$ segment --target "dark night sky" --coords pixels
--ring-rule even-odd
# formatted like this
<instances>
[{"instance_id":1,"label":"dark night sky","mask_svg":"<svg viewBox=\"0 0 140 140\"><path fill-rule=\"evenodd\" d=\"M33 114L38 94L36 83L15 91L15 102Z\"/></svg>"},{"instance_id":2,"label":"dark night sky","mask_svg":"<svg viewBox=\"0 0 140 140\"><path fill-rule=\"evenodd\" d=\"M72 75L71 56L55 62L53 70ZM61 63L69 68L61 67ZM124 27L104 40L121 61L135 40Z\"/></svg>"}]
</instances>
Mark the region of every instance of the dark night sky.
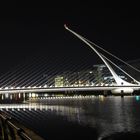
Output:
<instances>
[{"instance_id":1,"label":"dark night sky","mask_svg":"<svg viewBox=\"0 0 140 140\"><path fill-rule=\"evenodd\" d=\"M88 47L82 47L84 44L63 28L64 23L67 23L70 28L109 51L116 55L125 60L129 60L136 59L140 58L139 54L140 50L139 36L140 32L140 17L138 9L136 6L137 4L133 5L129 4L124 4L124 6L115 5L108 6L104 5L104 3L96 5L94 2L91 6L91 3L86 4L81 2L80 4L72 3L69 4L66 2L58 5L56 3L51 5L46 5L42 3L36 3L34 4L30 3L26 4L19 3L15 3L11 10L7 8L7 13L0 17L0 55L1 71L6 71L10 68L16 65L25 59L34 56L38 57L39 55L52 56L59 55L57 56L63 57L64 54L74 57L89 57L89 61L92 62L92 56L95 55Z\"/></svg>"}]
</instances>

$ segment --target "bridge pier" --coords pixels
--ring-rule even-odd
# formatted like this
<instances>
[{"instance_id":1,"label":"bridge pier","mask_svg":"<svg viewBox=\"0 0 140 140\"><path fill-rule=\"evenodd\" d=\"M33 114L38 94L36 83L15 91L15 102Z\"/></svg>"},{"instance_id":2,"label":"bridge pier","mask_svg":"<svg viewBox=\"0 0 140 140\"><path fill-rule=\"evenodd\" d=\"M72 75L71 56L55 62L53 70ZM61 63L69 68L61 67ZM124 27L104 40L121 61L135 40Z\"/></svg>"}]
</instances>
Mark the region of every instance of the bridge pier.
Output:
<instances>
[{"instance_id":1,"label":"bridge pier","mask_svg":"<svg viewBox=\"0 0 140 140\"><path fill-rule=\"evenodd\" d=\"M124 96L124 94L121 94L121 98L125 97Z\"/></svg>"},{"instance_id":2,"label":"bridge pier","mask_svg":"<svg viewBox=\"0 0 140 140\"><path fill-rule=\"evenodd\" d=\"M104 98L105 97L108 96L108 91L104 90L103 93Z\"/></svg>"},{"instance_id":3,"label":"bridge pier","mask_svg":"<svg viewBox=\"0 0 140 140\"><path fill-rule=\"evenodd\" d=\"M121 95L122 99L124 96L124 92L125 91L121 90Z\"/></svg>"}]
</instances>

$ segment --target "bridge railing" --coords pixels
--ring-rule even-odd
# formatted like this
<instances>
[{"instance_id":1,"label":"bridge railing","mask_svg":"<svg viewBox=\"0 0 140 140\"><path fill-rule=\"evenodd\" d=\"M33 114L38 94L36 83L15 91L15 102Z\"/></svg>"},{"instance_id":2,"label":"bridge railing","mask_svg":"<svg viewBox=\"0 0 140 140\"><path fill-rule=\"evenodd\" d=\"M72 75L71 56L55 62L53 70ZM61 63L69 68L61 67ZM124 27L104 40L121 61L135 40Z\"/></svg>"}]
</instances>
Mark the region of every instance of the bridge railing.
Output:
<instances>
[{"instance_id":1,"label":"bridge railing","mask_svg":"<svg viewBox=\"0 0 140 140\"><path fill-rule=\"evenodd\" d=\"M22 128L17 127L13 122L12 124L12 119L6 116L0 112L0 140L32 140L25 132Z\"/></svg>"}]
</instances>

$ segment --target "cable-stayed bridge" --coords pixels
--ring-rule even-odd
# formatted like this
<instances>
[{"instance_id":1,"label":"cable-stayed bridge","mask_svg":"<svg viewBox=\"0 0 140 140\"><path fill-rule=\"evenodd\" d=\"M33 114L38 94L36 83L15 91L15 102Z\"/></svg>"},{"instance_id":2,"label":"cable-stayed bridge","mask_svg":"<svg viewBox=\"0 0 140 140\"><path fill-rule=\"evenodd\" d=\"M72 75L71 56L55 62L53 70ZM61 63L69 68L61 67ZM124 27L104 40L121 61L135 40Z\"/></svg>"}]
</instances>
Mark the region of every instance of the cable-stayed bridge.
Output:
<instances>
[{"instance_id":1,"label":"cable-stayed bridge","mask_svg":"<svg viewBox=\"0 0 140 140\"><path fill-rule=\"evenodd\" d=\"M113 93L132 93L136 90L140 90L140 82L134 78L129 74L99 51L96 49L99 49L112 56L126 65L131 68L138 72L140 72L140 71L124 61L105 50L99 46L93 43L70 29L65 25L65 29L72 33L73 34L78 38L83 41L86 45L92 49L97 56L101 59L104 64L100 66L99 64L96 70L92 68L92 70L85 62L88 60L81 60L81 64L79 65L68 66L72 62L70 58L69 57L67 62L65 58L64 58L60 61L63 63L59 63L59 66L57 64L59 60L56 57L52 58L54 63L55 62L53 66L49 67L52 62L52 60L47 60L47 62L42 58L32 60L32 63L25 64L17 66L16 69L9 71L0 77L0 94L7 93L15 93L46 92L54 92L77 91L90 91L101 90L106 91L110 90ZM119 74L116 73L112 66L113 66L118 69L121 73ZM106 68L105 72L103 72L104 67ZM59 68L59 72L57 69ZM126 76L128 77L126 80ZM79 67L80 71L78 69ZM66 71L63 70L65 69Z\"/></svg>"}]
</instances>

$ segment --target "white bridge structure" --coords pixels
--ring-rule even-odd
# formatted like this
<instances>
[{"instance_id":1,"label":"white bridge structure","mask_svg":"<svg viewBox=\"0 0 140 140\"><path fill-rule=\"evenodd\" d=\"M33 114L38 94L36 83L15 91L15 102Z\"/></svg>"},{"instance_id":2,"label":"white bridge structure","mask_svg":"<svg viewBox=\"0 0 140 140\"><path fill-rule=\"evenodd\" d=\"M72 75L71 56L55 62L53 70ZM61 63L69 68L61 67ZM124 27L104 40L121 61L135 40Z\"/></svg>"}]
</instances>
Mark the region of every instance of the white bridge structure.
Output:
<instances>
[{"instance_id":1,"label":"white bridge structure","mask_svg":"<svg viewBox=\"0 0 140 140\"><path fill-rule=\"evenodd\" d=\"M110 59L108 59L103 55L98 52L95 48L95 47L91 45L88 41L89 40L87 40L83 37L67 27L68 26L64 25L65 29L66 29L77 37L89 46L101 59L104 63L111 73L114 79L115 79L116 85L116 86L120 86L119 88L115 88L110 91L113 93L122 93L120 92L127 93L133 93L133 91L137 88L132 87L135 86L140 86L140 82L135 79L127 73L121 69L121 68L117 66L118 68L124 72L131 78L135 81L136 84L133 84L126 81L120 78L109 64L106 60L106 59L108 60ZM132 86L130 87L123 87L125 86Z\"/></svg>"},{"instance_id":2,"label":"white bridge structure","mask_svg":"<svg viewBox=\"0 0 140 140\"><path fill-rule=\"evenodd\" d=\"M77 37L81 40L95 52L103 62L108 69L112 75L115 81L115 84L111 85L103 86L90 86L66 87L50 87L32 86L25 87L5 88L0 88L0 94L11 93L31 93L48 92L59 92L76 91L110 91L114 94L130 94L134 92L136 90L140 90L140 82L138 81L126 72L120 68L120 67L115 64L101 53L95 48L95 46L98 47L108 53L110 53L101 48L97 45L88 40L75 32L67 27L68 26L64 25L65 29L69 31L71 33ZM132 83L128 82L123 79L120 78L111 66L110 63L117 67L117 68L125 74L135 82ZM129 64L128 64L122 60L124 63L131 67L135 69L134 67ZM120 60L119 57L118 59ZM117 58L116 56L115 58Z\"/></svg>"}]
</instances>

